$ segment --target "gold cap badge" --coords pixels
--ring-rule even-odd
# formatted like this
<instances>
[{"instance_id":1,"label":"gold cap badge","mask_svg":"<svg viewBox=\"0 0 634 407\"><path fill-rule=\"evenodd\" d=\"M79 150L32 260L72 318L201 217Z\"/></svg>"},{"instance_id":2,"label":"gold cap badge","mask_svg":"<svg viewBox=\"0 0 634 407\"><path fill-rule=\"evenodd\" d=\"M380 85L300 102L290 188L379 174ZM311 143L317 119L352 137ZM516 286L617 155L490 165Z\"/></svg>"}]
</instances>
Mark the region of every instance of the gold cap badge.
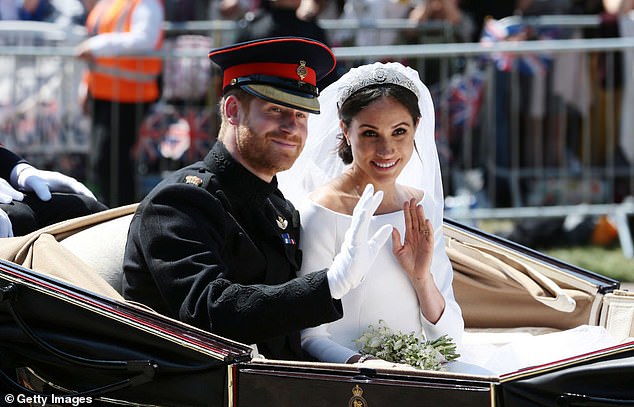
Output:
<instances>
[{"instance_id":1,"label":"gold cap badge","mask_svg":"<svg viewBox=\"0 0 634 407\"><path fill-rule=\"evenodd\" d=\"M303 79L307 76L306 61L302 60L300 60L299 65L296 70L298 77L299 75L300 80L305 80Z\"/></svg>"}]
</instances>

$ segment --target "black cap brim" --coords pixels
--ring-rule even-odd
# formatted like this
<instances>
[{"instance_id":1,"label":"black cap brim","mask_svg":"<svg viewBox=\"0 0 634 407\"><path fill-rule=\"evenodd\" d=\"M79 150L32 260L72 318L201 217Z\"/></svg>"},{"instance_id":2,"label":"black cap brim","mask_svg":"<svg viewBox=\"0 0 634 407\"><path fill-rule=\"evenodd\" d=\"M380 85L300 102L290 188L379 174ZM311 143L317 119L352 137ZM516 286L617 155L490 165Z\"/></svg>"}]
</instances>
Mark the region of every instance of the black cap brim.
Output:
<instances>
[{"instance_id":1,"label":"black cap brim","mask_svg":"<svg viewBox=\"0 0 634 407\"><path fill-rule=\"evenodd\" d=\"M288 92L278 88L269 85L259 84L251 84L240 86L240 88L253 95L262 99L287 107L311 113L318 114L320 113L320 105L317 97L306 94L303 96L299 94Z\"/></svg>"}]
</instances>

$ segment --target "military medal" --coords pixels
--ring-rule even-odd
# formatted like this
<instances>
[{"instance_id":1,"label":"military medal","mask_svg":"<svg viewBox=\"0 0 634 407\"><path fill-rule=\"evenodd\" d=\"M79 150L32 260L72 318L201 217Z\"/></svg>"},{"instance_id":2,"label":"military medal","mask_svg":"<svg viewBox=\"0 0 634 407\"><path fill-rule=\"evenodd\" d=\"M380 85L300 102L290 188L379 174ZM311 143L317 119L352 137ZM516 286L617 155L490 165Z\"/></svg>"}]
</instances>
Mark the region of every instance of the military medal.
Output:
<instances>
[{"instance_id":1,"label":"military medal","mask_svg":"<svg viewBox=\"0 0 634 407\"><path fill-rule=\"evenodd\" d=\"M281 216L277 216L279 217L276 220L276 222L279 228L283 230L285 230L288 225L288 221Z\"/></svg>"},{"instance_id":2,"label":"military medal","mask_svg":"<svg viewBox=\"0 0 634 407\"><path fill-rule=\"evenodd\" d=\"M291 235L287 233L283 233L281 236L285 244L289 245L293 245L297 243L295 241L291 236Z\"/></svg>"},{"instance_id":3,"label":"military medal","mask_svg":"<svg viewBox=\"0 0 634 407\"><path fill-rule=\"evenodd\" d=\"M200 187L203 183L202 179L197 176L193 175L189 175L185 177L185 183L194 185Z\"/></svg>"}]
</instances>

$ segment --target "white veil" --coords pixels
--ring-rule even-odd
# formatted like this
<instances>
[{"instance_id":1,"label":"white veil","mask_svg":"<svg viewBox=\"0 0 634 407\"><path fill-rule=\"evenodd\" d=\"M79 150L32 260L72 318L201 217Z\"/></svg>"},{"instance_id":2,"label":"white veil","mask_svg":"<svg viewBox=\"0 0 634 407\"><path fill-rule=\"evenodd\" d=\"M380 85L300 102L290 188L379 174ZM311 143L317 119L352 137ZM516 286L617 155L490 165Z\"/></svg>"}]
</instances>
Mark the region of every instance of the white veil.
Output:
<instances>
[{"instance_id":1,"label":"white veil","mask_svg":"<svg viewBox=\"0 0 634 407\"><path fill-rule=\"evenodd\" d=\"M397 181L400 184L411 186L424 191L427 199L432 199L436 219L442 219L443 201L443 192L439 161L434 137L435 117L433 102L429 90L421 81L416 71L399 63L382 63L378 62L351 69L338 80L322 91L319 97L321 114L310 116L308 123L308 137L303 151L291 169L277 174L278 184L285 197L298 206L310 192L343 173L345 165L337 154L337 148L341 131L339 125L338 102L342 93L359 84L381 83L373 80L378 70L394 70L410 79L418 90L419 98L418 102L421 113L421 119L415 134L416 149Z\"/></svg>"}]
</instances>

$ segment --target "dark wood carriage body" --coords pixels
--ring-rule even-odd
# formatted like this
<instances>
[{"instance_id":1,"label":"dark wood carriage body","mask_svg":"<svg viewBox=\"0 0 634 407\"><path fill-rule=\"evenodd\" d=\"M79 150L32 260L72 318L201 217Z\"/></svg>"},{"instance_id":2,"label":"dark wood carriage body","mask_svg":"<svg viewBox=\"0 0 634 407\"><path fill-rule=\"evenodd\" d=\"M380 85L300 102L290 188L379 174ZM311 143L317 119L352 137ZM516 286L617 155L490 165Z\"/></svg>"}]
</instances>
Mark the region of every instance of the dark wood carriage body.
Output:
<instances>
[{"instance_id":1,"label":"dark wood carriage body","mask_svg":"<svg viewBox=\"0 0 634 407\"><path fill-rule=\"evenodd\" d=\"M0 261L0 362L3 394L50 394L90 397L96 404L125 402L142 405L189 406L281 406L298 404L307 406L462 405L475 406L634 405L634 343L625 340L621 345L499 376L442 372L360 368L350 365L252 359L250 347L197 329L157 314L142 307L105 296L10 262ZM516 263L521 260L560 285L585 307L580 313L554 313L549 309L540 312L543 305L519 294L517 304L505 303L519 318L516 325L552 326L552 319L572 317L558 328L564 329L581 323L610 326L607 298L615 297L622 300L619 304L632 302L629 295L618 291L618 282L555 260L533 251L447 220L446 233L450 246L456 242L478 247L486 252L495 249L497 258L522 269ZM473 294L460 294L481 284L458 256L450 255L458 274L456 294L461 306L471 306ZM468 328L494 327L500 329L514 326L509 317L495 322L468 312L465 316ZM484 292L482 311L495 304L496 299ZM495 290L503 293L503 302L512 297L515 289ZM27 385L34 393L17 385Z\"/></svg>"}]
</instances>

